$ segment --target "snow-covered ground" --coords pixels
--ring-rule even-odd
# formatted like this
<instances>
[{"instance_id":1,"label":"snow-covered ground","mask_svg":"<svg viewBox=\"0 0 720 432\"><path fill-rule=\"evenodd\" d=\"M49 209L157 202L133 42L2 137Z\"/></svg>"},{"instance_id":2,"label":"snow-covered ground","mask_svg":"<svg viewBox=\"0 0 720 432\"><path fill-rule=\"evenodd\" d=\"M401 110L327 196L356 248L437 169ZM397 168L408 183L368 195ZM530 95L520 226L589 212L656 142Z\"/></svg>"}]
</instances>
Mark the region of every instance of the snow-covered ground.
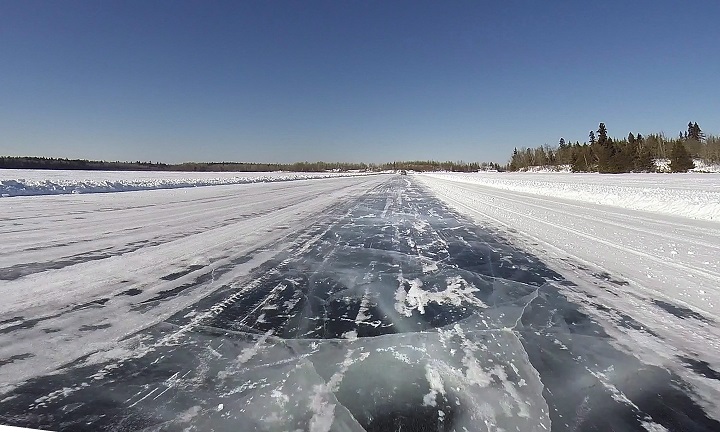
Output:
<instances>
[{"instance_id":1,"label":"snow-covered ground","mask_svg":"<svg viewBox=\"0 0 720 432\"><path fill-rule=\"evenodd\" d=\"M720 164L716 163L707 163L701 159L693 159L695 166L690 172L707 173L720 173ZM658 171L663 172L670 173L670 159L657 159L654 161L656 167Z\"/></svg>"},{"instance_id":2,"label":"snow-covered ground","mask_svg":"<svg viewBox=\"0 0 720 432\"><path fill-rule=\"evenodd\" d=\"M720 264L720 176L691 174L679 175L514 174L436 174L415 176L443 200L480 224L497 230L514 244L522 246L576 285L565 288L565 293L571 301L586 305L588 311L608 323L608 333L616 334L625 347L646 362L666 366L681 359L691 359L712 368L706 377L688 377L709 400L717 400L720 384L714 371L720 370ZM617 322L628 319L637 327L618 330Z\"/></svg>"},{"instance_id":3,"label":"snow-covered ground","mask_svg":"<svg viewBox=\"0 0 720 432\"><path fill-rule=\"evenodd\" d=\"M537 173L572 173L572 166L569 164L563 164L561 165L530 166L528 167L519 169L520 172ZM716 163L707 163L701 159L694 159L695 167L689 171L691 172L700 173L720 173L720 164ZM671 172L669 159L654 159L655 171L663 173L669 173Z\"/></svg>"},{"instance_id":4,"label":"snow-covered ground","mask_svg":"<svg viewBox=\"0 0 720 432\"><path fill-rule=\"evenodd\" d=\"M270 182L364 175L367 173L349 172L344 173L330 172L297 173L293 172L266 172L250 173L228 172L189 172L101 171L51 170L12 170L0 169L0 197L81 193L98 193L177 188Z\"/></svg>"},{"instance_id":5,"label":"snow-covered ground","mask_svg":"<svg viewBox=\"0 0 720 432\"><path fill-rule=\"evenodd\" d=\"M426 176L462 183L474 184L509 191L600 205L624 208L711 221L720 221L720 175L695 173L679 174L619 174L575 173L569 174L547 173L433 173Z\"/></svg>"},{"instance_id":6,"label":"snow-covered ground","mask_svg":"<svg viewBox=\"0 0 720 432\"><path fill-rule=\"evenodd\" d=\"M329 207L355 198L385 180L385 176L322 179L299 182L283 182L84 195L35 196L2 199L0 205L0 357L4 361L0 389L43 372L49 372L71 359L87 353L113 349L120 339L161 320L222 286L245 276L249 270L283 249L282 239L316 222ZM159 306L146 310L132 305L168 296L174 290L183 291L183 296L171 296ZM27 328L20 339L13 330ZM114 307L100 309L110 298ZM242 258L251 251L256 251L251 259ZM216 270L224 266L232 269L222 273ZM96 332L82 331L93 328L102 329Z\"/></svg>"}]
</instances>

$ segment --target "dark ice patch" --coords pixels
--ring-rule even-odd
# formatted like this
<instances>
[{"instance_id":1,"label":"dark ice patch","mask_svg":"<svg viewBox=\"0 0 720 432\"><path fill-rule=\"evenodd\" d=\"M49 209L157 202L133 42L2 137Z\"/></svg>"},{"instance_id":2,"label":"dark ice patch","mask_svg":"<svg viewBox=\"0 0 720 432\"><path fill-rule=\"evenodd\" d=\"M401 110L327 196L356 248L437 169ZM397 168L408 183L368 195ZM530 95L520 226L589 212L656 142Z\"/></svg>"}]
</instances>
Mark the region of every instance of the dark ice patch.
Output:
<instances>
[{"instance_id":1,"label":"dark ice patch","mask_svg":"<svg viewBox=\"0 0 720 432\"><path fill-rule=\"evenodd\" d=\"M700 314L688 308L669 303L661 300L652 300L653 303L667 312L679 318L684 319L691 318L695 319L704 323L711 323L712 321Z\"/></svg>"},{"instance_id":2,"label":"dark ice patch","mask_svg":"<svg viewBox=\"0 0 720 432\"><path fill-rule=\"evenodd\" d=\"M613 284L617 286L627 286L631 285L627 281L615 278L613 276L606 272L602 272L598 273L592 273L592 276L596 278Z\"/></svg>"},{"instance_id":3,"label":"dark ice patch","mask_svg":"<svg viewBox=\"0 0 720 432\"><path fill-rule=\"evenodd\" d=\"M710 379L719 380L720 382L720 372L715 370L710 367L709 363L701 360L695 359L688 357L680 356L682 357L678 357L695 372L700 375Z\"/></svg>"},{"instance_id":4,"label":"dark ice patch","mask_svg":"<svg viewBox=\"0 0 720 432\"><path fill-rule=\"evenodd\" d=\"M141 294L143 291L139 289L135 288L130 288L132 289L129 289L120 293L119 295L131 296L135 296Z\"/></svg>"},{"instance_id":5,"label":"dark ice patch","mask_svg":"<svg viewBox=\"0 0 720 432\"><path fill-rule=\"evenodd\" d=\"M62 313L58 313L60 314L56 314L40 317L38 318L26 319L22 317L15 317L7 321L10 323L17 323L1 329L0 330L0 334L7 334L19 330L27 329L35 327L37 324L46 320L58 317L62 315Z\"/></svg>"},{"instance_id":6,"label":"dark ice patch","mask_svg":"<svg viewBox=\"0 0 720 432\"><path fill-rule=\"evenodd\" d=\"M12 323L25 320L23 319L25 318L18 316L3 320L0 320L0 325Z\"/></svg>"},{"instance_id":7,"label":"dark ice patch","mask_svg":"<svg viewBox=\"0 0 720 432\"><path fill-rule=\"evenodd\" d=\"M102 308L109 300L109 298L103 298L95 300L85 303L72 307L71 311L75 311L84 309L95 308Z\"/></svg>"},{"instance_id":8,"label":"dark ice patch","mask_svg":"<svg viewBox=\"0 0 720 432\"><path fill-rule=\"evenodd\" d=\"M205 266L201 265L192 265L187 268L181 271L169 274L165 276L161 277L162 280L171 281L175 280L190 273L203 268Z\"/></svg>"},{"instance_id":9,"label":"dark ice patch","mask_svg":"<svg viewBox=\"0 0 720 432\"><path fill-rule=\"evenodd\" d=\"M99 330L111 327L112 325L108 323L104 324L94 325L84 325L79 328L79 331L92 331Z\"/></svg>"},{"instance_id":10,"label":"dark ice patch","mask_svg":"<svg viewBox=\"0 0 720 432\"><path fill-rule=\"evenodd\" d=\"M4 365L29 358L34 357L34 354L28 353L23 353L25 354L20 354L11 356L8 358L4 359L0 359L0 367L4 366Z\"/></svg>"}]
</instances>

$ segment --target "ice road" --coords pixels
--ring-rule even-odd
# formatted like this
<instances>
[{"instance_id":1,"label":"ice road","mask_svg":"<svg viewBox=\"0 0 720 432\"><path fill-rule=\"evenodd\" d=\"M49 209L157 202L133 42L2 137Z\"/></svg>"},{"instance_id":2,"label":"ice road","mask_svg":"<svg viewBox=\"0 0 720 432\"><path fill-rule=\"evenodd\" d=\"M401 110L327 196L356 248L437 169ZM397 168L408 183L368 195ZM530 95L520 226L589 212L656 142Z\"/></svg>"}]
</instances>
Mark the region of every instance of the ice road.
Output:
<instances>
[{"instance_id":1,"label":"ice road","mask_svg":"<svg viewBox=\"0 0 720 432\"><path fill-rule=\"evenodd\" d=\"M719 372L702 357L716 344L717 317L636 288L607 269L599 273L585 262L567 259L573 275L549 265L516 243L509 227L483 225L480 213L461 209L467 195L479 192L415 176L388 175L116 194L5 198L0 206L0 424L56 430L339 431L575 431L579 430L720 431L717 408ZM688 329L708 340L686 347L677 339Z\"/></svg>"}]
</instances>

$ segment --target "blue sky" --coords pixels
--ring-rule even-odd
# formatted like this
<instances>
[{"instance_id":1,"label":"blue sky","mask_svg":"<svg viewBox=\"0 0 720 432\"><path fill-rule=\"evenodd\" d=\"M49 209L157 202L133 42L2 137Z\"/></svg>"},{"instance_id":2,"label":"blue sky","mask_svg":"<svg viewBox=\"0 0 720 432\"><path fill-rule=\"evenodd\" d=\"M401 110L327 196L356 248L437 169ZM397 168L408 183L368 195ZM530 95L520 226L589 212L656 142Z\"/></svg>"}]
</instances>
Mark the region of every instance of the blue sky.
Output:
<instances>
[{"instance_id":1,"label":"blue sky","mask_svg":"<svg viewBox=\"0 0 720 432\"><path fill-rule=\"evenodd\" d=\"M603 120L612 136L663 131L674 137L690 120L698 122L705 132L720 134L720 3L716 1L431 1L65 1L1 0L0 5L0 154L121 160L186 161L252 161L285 162L305 160L366 161L425 159L505 162L514 147L556 144L560 137L581 141Z\"/></svg>"}]
</instances>

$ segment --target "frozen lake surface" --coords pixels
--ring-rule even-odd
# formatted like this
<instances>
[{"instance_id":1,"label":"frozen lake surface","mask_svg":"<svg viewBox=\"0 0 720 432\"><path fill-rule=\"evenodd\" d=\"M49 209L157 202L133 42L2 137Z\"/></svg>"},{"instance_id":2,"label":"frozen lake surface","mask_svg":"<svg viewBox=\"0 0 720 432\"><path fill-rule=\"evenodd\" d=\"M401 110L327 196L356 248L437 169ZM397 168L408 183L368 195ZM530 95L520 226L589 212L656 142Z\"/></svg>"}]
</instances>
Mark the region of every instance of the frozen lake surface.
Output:
<instances>
[{"instance_id":1,"label":"frozen lake surface","mask_svg":"<svg viewBox=\"0 0 720 432\"><path fill-rule=\"evenodd\" d=\"M708 303L717 298L717 223L603 206L584 210L559 201L447 178L385 175L109 194L8 198L1 201L0 287L4 300L0 313L0 423L58 430L304 430L316 431L573 430L708 431L719 430L718 315ZM675 236L677 252L696 245L695 254L679 257L652 249ZM685 243L669 223L684 233L703 229ZM638 271L653 273L654 278L635 281Z\"/></svg>"}]
</instances>

